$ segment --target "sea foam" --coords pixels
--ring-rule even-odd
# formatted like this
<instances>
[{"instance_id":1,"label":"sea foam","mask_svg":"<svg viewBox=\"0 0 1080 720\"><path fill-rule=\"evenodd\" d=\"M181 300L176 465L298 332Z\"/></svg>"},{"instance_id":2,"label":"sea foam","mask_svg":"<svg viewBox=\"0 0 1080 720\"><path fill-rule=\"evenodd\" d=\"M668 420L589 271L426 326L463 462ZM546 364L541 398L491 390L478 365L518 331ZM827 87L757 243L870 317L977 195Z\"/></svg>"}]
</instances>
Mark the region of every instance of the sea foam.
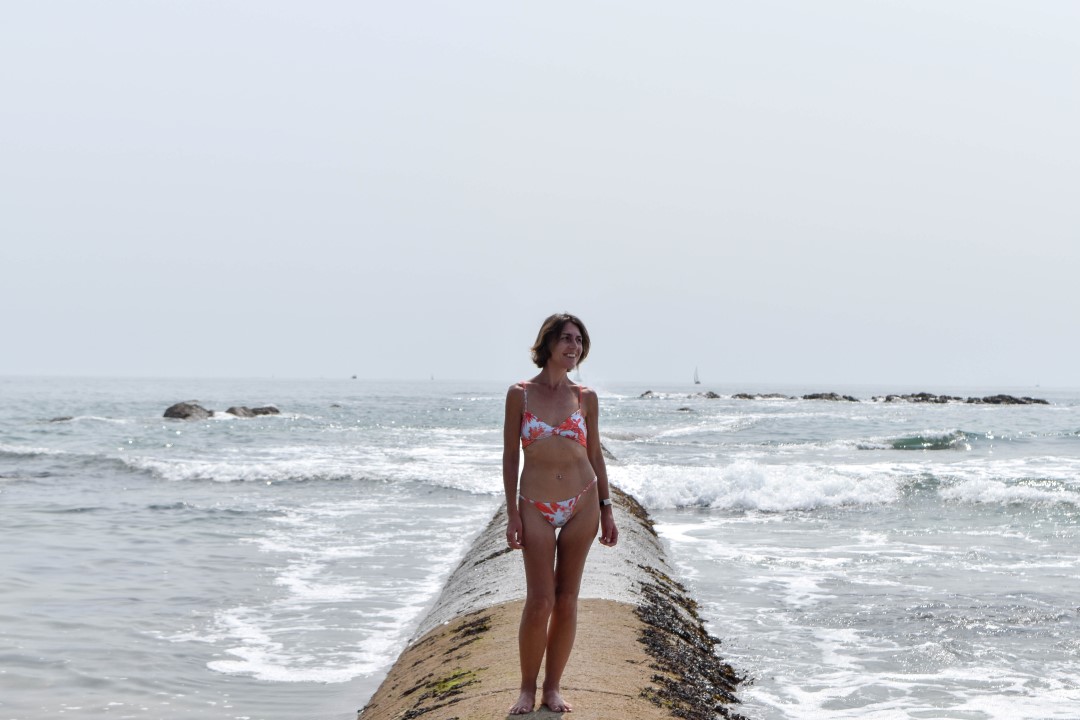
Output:
<instances>
[{"instance_id":1,"label":"sea foam","mask_svg":"<svg viewBox=\"0 0 1080 720\"><path fill-rule=\"evenodd\" d=\"M621 487L637 497L649 508L691 507L778 512L895 501L900 495L899 483L892 476L873 472L862 466L827 467L802 464L774 465L749 462L737 462L727 466L713 467L647 465L618 467L611 473Z\"/></svg>"}]
</instances>

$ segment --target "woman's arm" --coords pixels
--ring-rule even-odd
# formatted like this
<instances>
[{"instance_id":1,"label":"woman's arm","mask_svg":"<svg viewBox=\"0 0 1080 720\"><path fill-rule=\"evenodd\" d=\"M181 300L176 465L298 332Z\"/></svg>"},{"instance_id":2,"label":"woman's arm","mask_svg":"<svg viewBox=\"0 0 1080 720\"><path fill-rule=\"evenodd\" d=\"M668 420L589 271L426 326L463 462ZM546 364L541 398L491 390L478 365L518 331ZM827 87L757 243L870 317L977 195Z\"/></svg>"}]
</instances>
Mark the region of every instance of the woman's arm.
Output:
<instances>
[{"instance_id":1,"label":"woman's arm","mask_svg":"<svg viewBox=\"0 0 1080 720\"><path fill-rule=\"evenodd\" d=\"M598 421L599 411L598 397L595 392L590 389L583 392L586 410L586 420L588 432L588 442L587 449L590 462L597 479L597 486L599 500L610 499L610 490L606 470L606 464L603 455ZM618 531L614 521L613 512L611 505L602 505L600 509L601 513L600 520L601 529L600 542L605 545L612 546L616 545L618 538Z\"/></svg>"},{"instance_id":2,"label":"woman's arm","mask_svg":"<svg viewBox=\"0 0 1080 720\"><path fill-rule=\"evenodd\" d=\"M512 549L521 549L523 545L522 526L518 504L519 451L518 447L524 402L524 391L520 385L513 385L508 390L505 404L504 441L502 464L502 471L508 523L506 533L508 546Z\"/></svg>"}]
</instances>

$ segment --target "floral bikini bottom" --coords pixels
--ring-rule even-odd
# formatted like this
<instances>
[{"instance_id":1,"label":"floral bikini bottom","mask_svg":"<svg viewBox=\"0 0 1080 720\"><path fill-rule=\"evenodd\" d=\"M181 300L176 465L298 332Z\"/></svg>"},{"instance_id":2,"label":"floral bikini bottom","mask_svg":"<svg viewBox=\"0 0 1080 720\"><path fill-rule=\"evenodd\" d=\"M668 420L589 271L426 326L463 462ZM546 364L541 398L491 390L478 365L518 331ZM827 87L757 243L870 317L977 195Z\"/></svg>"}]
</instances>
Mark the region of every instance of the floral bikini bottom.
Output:
<instances>
[{"instance_id":1,"label":"floral bikini bottom","mask_svg":"<svg viewBox=\"0 0 1080 720\"><path fill-rule=\"evenodd\" d=\"M552 501L546 502L533 500L522 495L518 497L532 504L554 528L561 528L573 517L576 506L580 498L596 485L598 479L594 478L580 493L574 497L563 501Z\"/></svg>"}]
</instances>

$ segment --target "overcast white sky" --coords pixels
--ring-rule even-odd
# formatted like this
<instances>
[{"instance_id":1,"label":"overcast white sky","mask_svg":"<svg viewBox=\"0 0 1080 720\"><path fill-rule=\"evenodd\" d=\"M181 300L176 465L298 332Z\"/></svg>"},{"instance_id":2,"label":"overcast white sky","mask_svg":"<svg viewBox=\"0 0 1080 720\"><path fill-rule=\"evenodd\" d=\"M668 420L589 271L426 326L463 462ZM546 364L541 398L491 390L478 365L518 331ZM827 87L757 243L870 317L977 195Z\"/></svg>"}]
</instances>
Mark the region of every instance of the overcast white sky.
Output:
<instances>
[{"instance_id":1,"label":"overcast white sky","mask_svg":"<svg viewBox=\"0 0 1080 720\"><path fill-rule=\"evenodd\" d=\"M41 374L518 379L530 371L527 350L544 316L564 309L585 319L595 342L585 379L682 382L698 367L707 383L875 383L900 386L1080 386L1080 1L899 1L490 2L70 1L12 0L0 8L0 374Z\"/></svg>"}]
</instances>

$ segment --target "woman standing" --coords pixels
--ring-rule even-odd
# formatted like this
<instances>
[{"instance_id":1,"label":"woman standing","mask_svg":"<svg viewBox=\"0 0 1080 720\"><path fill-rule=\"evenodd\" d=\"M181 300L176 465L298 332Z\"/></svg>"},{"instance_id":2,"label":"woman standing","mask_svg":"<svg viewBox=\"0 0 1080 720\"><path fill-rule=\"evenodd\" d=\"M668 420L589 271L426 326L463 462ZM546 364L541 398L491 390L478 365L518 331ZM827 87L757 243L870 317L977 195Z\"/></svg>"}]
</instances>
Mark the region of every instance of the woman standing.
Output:
<instances>
[{"instance_id":1,"label":"woman standing","mask_svg":"<svg viewBox=\"0 0 1080 720\"><path fill-rule=\"evenodd\" d=\"M555 314L545 320L532 347L532 359L541 370L534 378L511 386L507 393L504 432L503 474L508 520L506 535L509 548L523 550L527 590L519 631L521 678L519 699L509 708L509 714L525 714L534 709L541 660L546 660L541 703L556 713L573 710L560 694L561 679L574 643L577 618L577 599L586 558L599 525L602 545L615 546L618 534L613 517L605 464L601 450L596 392L571 382L568 374L588 356L590 340L583 322L571 314ZM519 440L524 459L519 488Z\"/></svg>"}]
</instances>

